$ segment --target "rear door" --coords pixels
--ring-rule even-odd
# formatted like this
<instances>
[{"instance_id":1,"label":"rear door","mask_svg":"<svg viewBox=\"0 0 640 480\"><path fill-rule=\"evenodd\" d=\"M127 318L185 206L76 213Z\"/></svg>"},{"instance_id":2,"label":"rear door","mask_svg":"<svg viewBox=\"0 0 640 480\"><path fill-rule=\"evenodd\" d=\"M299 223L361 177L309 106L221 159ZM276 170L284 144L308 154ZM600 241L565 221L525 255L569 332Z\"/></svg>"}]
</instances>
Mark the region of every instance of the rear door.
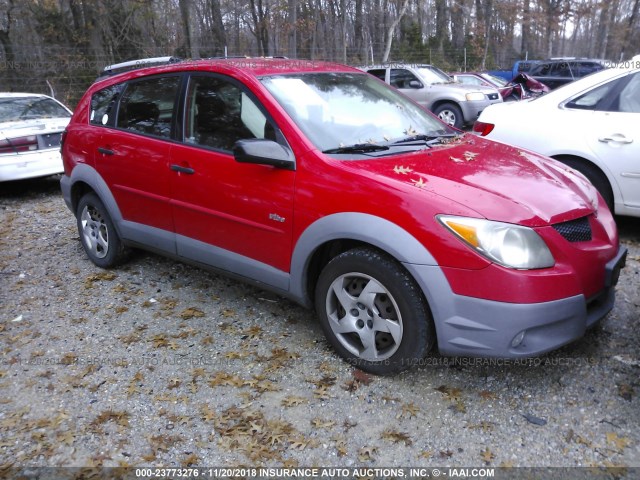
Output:
<instances>
[{"instance_id":1,"label":"rear door","mask_svg":"<svg viewBox=\"0 0 640 480\"><path fill-rule=\"evenodd\" d=\"M123 236L175 254L175 246L173 238L173 222L170 207L170 183L169 156L175 111L181 79L180 75L148 77L127 83L121 92L117 116L112 107L107 114L99 109L92 109L91 121L105 125L95 153L95 167L110 188L123 217Z\"/></svg>"},{"instance_id":2,"label":"rear door","mask_svg":"<svg viewBox=\"0 0 640 480\"><path fill-rule=\"evenodd\" d=\"M295 172L268 166L236 162L232 153L234 142L241 139L264 138L287 144L264 108L245 86L227 77L217 74L194 74L190 77L184 101L184 141L171 149L172 211L176 229L178 254L185 257L286 289L290 262Z\"/></svg>"}]
</instances>

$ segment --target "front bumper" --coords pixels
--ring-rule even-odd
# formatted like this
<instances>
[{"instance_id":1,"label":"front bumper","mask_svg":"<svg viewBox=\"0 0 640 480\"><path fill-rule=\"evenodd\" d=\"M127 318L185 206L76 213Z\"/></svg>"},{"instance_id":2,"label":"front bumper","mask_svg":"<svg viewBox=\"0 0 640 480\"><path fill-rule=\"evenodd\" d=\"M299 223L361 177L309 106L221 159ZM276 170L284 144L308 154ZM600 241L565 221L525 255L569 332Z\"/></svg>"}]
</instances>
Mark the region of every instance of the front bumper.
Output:
<instances>
[{"instance_id":1,"label":"front bumper","mask_svg":"<svg viewBox=\"0 0 640 480\"><path fill-rule=\"evenodd\" d=\"M492 103L488 100L480 100L478 101L465 101L459 102L462 111L465 124L469 124L475 122L478 118L481 112Z\"/></svg>"},{"instance_id":2,"label":"front bumper","mask_svg":"<svg viewBox=\"0 0 640 480\"><path fill-rule=\"evenodd\" d=\"M439 352L445 355L479 357L510 358L522 358L538 356L572 342L583 336L587 328L593 326L612 310L615 299L615 285L626 258L626 248L621 247L615 257L606 264L606 287L598 294L588 299L581 295L546 302L521 304L501 302L458 295L451 290L444 276L438 267L418 265L406 265L421 286L427 297L434 318ZM518 343L516 339L524 333L522 340Z\"/></svg>"}]
</instances>

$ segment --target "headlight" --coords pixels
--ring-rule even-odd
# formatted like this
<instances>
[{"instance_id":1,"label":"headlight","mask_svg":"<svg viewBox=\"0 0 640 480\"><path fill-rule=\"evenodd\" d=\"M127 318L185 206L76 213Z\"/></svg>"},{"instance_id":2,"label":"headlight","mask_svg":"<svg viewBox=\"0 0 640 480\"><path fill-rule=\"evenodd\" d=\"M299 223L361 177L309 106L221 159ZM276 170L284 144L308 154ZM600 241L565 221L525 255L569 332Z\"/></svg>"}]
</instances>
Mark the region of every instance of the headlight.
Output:
<instances>
[{"instance_id":1,"label":"headlight","mask_svg":"<svg viewBox=\"0 0 640 480\"><path fill-rule=\"evenodd\" d=\"M544 240L532 229L522 226L474 218L439 215L438 220L452 232L480 254L505 267L517 269L535 269L551 267L556 263Z\"/></svg>"},{"instance_id":2,"label":"headlight","mask_svg":"<svg viewBox=\"0 0 640 480\"><path fill-rule=\"evenodd\" d=\"M479 92L473 92L471 93L467 93L465 96L467 101L480 101L485 100L485 96L483 93Z\"/></svg>"}]
</instances>

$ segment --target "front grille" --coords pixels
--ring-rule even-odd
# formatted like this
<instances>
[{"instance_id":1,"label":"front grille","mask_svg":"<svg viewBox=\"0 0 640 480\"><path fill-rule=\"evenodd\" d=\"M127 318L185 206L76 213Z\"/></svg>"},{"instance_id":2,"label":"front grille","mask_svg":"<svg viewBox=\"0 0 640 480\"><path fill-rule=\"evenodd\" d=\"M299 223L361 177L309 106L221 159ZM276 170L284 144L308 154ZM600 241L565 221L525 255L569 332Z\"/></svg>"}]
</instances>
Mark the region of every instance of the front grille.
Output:
<instances>
[{"instance_id":1,"label":"front grille","mask_svg":"<svg viewBox=\"0 0 640 480\"><path fill-rule=\"evenodd\" d=\"M497 100L498 98L498 94L496 93L490 93L492 94L488 94L489 99L492 100Z\"/></svg>"},{"instance_id":2,"label":"front grille","mask_svg":"<svg viewBox=\"0 0 640 480\"><path fill-rule=\"evenodd\" d=\"M583 217L578 219L553 225L553 228L557 231L569 242L583 242L590 241L592 238L591 226L588 217Z\"/></svg>"}]
</instances>

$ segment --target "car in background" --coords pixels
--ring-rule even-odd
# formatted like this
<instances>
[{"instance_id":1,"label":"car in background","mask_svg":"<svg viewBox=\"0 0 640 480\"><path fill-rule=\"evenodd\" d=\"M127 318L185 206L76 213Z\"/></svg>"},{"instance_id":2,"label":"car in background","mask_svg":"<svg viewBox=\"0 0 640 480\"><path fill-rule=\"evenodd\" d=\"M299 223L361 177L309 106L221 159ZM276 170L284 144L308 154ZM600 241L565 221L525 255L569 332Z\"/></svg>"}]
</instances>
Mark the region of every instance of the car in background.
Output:
<instances>
[{"instance_id":1,"label":"car in background","mask_svg":"<svg viewBox=\"0 0 640 480\"><path fill-rule=\"evenodd\" d=\"M474 126L474 131L485 137L540 153L558 160L582 173L598 190L611 210L620 215L640 216L640 55L632 60L583 78L536 99L493 106L484 111Z\"/></svg>"},{"instance_id":2,"label":"car in background","mask_svg":"<svg viewBox=\"0 0 640 480\"><path fill-rule=\"evenodd\" d=\"M53 175L64 172L60 154L61 136L72 115L69 109L53 98L45 95L26 93L0 93L0 182Z\"/></svg>"},{"instance_id":3,"label":"car in background","mask_svg":"<svg viewBox=\"0 0 640 480\"><path fill-rule=\"evenodd\" d=\"M553 58L548 60L540 61L531 64L531 67L527 74L547 86L552 90L598 71L605 69L607 64L604 60L581 58L566 57L568 58Z\"/></svg>"},{"instance_id":4,"label":"car in background","mask_svg":"<svg viewBox=\"0 0 640 480\"><path fill-rule=\"evenodd\" d=\"M468 124L472 124L483 110L490 105L502 102L502 98L496 88L478 85L471 86L458 83L443 71L432 65L412 64L384 64L386 65L359 67L363 70L375 76L401 91L401 92L432 112L444 122L459 129Z\"/></svg>"},{"instance_id":5,"label":"car in background","mask_svg":"<svg viewBox=\"0 0 640 480\"><path fill-rule=\"evenodd\" d=\"M515 78L510 81L506 81L502 78L491 74L487 72L460 72L450 74L456 81L466 85L482 85L494 88L498 90L504 101L511 101L520 100L545 93L549 91L548 87L525 74L518 74Z\"/></svg>"}]
</instances>

